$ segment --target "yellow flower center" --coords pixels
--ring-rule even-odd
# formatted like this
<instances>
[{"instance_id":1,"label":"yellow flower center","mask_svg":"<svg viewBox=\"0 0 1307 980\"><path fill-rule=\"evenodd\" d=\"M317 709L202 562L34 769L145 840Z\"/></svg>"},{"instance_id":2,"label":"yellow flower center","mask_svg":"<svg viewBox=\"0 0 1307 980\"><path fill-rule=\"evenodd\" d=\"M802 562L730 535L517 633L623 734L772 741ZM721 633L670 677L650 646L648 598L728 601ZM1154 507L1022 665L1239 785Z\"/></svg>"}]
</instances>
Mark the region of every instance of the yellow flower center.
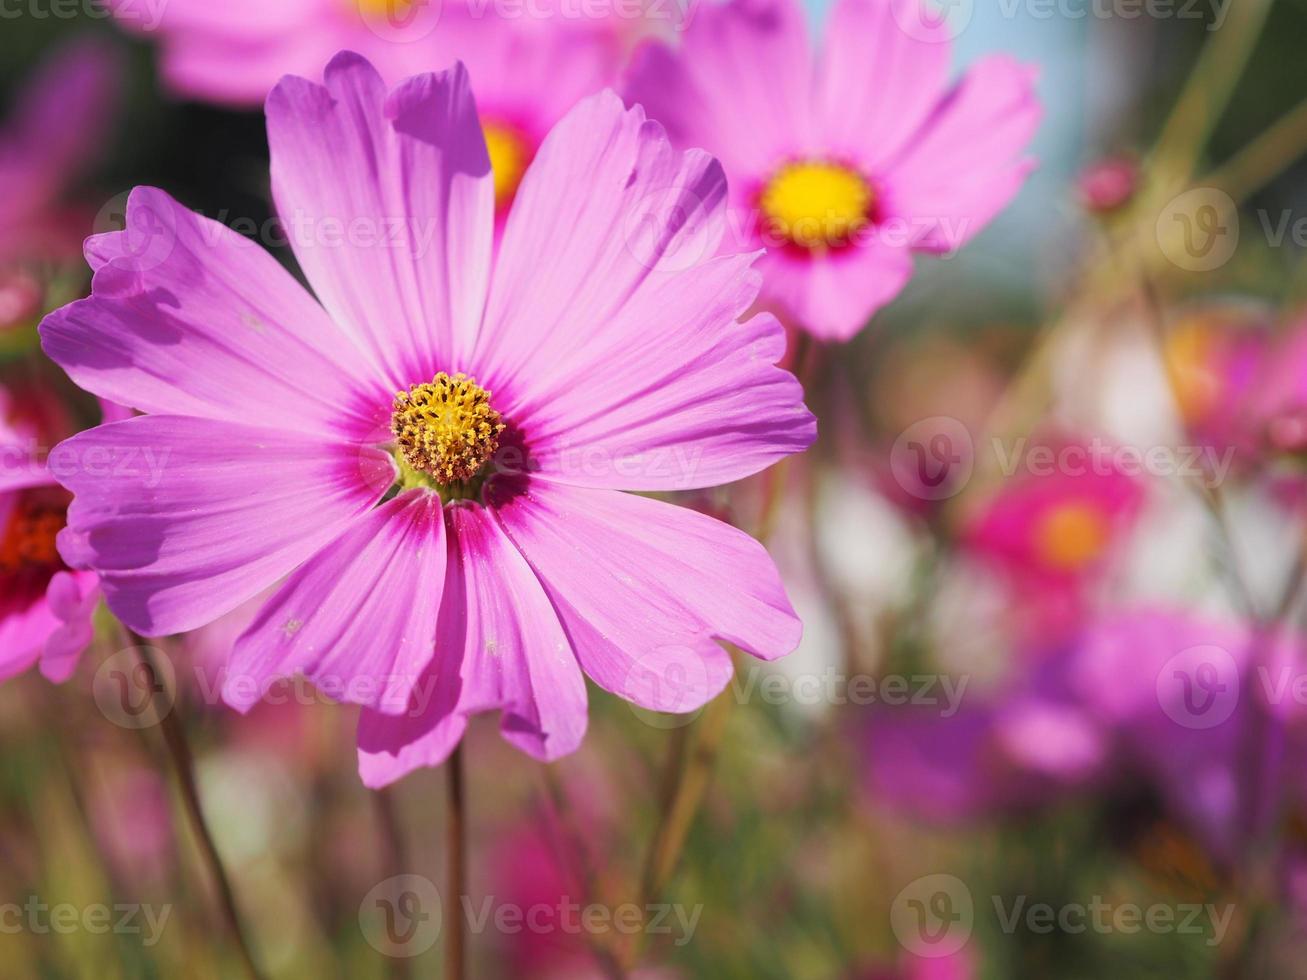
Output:
<instances>
[{"instance_id":1,"label":"yellow flower center","mask_svg":"<svg viewBox=\"0 0 1307 980\"><path fill-rule=\"evenodd\" d=\"M772 233L803 248L814 250L849 244L852 234L870 222L875 197L873 189L864 177L852 169L829 161L814 160L788 164L777 171L764 188L760 200L761 209Z\"/></svg>"},{"instance_id":2,"label":"yellow flower center","mask_svg":"<svg viewBox=\"0 0 1307 980\"><path fill-rule=\"evenodd\" d=\"M366 16L380 17L385 16L394 16L405 13L417 0L354 0L357 9Z\"/></svg>"},{"instance_id":3,"label":"yellow flower center","mask_svg":"<svg viewBox=\"0 0 1307 980\"><path fill-rule=\"evenodd\" d=\"M449 375L441 371L430 383L418 384L396 395L391 427L405 463L414 470L427 474L439 485L467 482L474 478L498 450L500 436L505 427L500 414L489 405L490 393L465 374Z\"/></svg>"},{"instance_id":4,"label":"yellow flower center","mask_svg":"<svg viewBox=\"0 0 1307 980\"><path fill-rule=\"evenodd\" d=\"M510 203L517 190L532 155L528 141L513 127L492 122L483 122L483 132L492 168L496 209L502 209Z\"/></svg>"},{"instance_id":5,"label":"yellow flower center","mask_svg":"<svg viewBox=\"0 0 1307 980\"><path fill-rule=\"evenodd\" d=\"M1036 554L1047 566L1064 571L1077 571L1098 558L1104 551L1110 537L1110 524L1100 507L1082 501L1073 501L1057 505L1041 515L1034 529L1034 541Z\"/></svg>"}]
</instances>

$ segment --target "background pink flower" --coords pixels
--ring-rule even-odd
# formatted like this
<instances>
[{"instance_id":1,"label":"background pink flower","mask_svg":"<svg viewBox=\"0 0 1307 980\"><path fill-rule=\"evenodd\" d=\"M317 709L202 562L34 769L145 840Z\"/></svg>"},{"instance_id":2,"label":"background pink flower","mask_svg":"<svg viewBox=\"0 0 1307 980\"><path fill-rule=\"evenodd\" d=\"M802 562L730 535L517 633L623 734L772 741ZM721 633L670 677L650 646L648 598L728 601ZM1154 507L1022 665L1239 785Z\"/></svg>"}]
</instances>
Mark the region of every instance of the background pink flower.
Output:
<instances>
[{"instance_id":1,"label":"background pink flower","mask_svg":"<svg viewBox=\"0 0 1307 980\"><path fill-rule=\"evenodd\" d=\"M811 51L802 10L795 0L734 0L700 7L679 48L653 41L638 51L628 77L625 95L666 125L680 146L702 146L719 157L728 174L732 197L731 249L766 246L764 297L821 339L847 340L899 293L911 276L913 253L952 254L973 238L1016 195L1033 165L1023 155L1040 119L1033 70L1001 55L984 58L949 86L949 35L942 19L923 13L922 0L836 0L820 53Z\"/></svg>"}]
</instances>

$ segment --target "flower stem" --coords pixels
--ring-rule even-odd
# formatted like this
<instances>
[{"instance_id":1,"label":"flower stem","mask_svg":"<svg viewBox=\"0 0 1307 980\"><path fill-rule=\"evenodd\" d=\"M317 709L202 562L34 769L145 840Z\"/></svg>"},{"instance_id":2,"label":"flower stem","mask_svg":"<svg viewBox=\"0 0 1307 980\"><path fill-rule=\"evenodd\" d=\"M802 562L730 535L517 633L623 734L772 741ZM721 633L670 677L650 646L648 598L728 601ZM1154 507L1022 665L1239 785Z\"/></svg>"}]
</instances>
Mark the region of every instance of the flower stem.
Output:
<instances>
[{"instance_id":1,"label":"flower stem","mask_svg":"<svg viewBox=\"0 0 1307 980\"><path fill-rule=\"evenodd\" d=\"M196 781L193 756L184 728L177 715L175 704L159 709L159 727L179 788L186 816L217 894L219 907L227 932L238 953L245 974L252 980L260 980L261 976L253 957L240 920L230 879L223 865L201 807ZM128 637L135 647L143 667L147 671L154 696L163 689L163 681L151 649L142 638L129 631Z\"/></svg>"},{"instance_id":2,"label":"flower stem","mask_svg":"<svg viewBox=\"0 0 1307 980\"><path fill-rule=\"evenodd\" d=\"M462 903L466 888L466 844L464 776L461 744L450 755L446 764L447 784L446 858L447 862L447 885L445 899L445 932L446 936L445 959L445 980L465 980L466 954L465 920L462 911Z\"/></svg>"},{"instance_id":3,"label":"flower stem","mask_svg":"<svg viewBox=\"0 0 1307 980\"><path fill-rule=\"evenodd\" d=\"M720 695L706 707L703 716L695 726L698 737L691 749L688 731L678 730L672 745L667 775L662 812L647 856L641 882L640 906L646 909L659 900L675 871L689 834L709 786L731 713L733 699L729 690ZM627 961L628 970L639 963L644 937L642 933L634 938Z\"/></svg>"},{"instance_id":4,"label":"flower stem","mask_svg":"<svg viewBox=\"0 0 1307 980\"><path fill-rule=\"evenodd\" d=\"M600 898L597 876L585 844L585 839L572 808L565 789L559 782L555 764L542 764L540 768L547 807L557 831L557 849L569 881L578 883L585 901L593 901ZM604 976L610 980L626 980L627 974L619 957L608 943L601 941L600 936L586 931L586 942Z\"/></svg>"}]
</instances>

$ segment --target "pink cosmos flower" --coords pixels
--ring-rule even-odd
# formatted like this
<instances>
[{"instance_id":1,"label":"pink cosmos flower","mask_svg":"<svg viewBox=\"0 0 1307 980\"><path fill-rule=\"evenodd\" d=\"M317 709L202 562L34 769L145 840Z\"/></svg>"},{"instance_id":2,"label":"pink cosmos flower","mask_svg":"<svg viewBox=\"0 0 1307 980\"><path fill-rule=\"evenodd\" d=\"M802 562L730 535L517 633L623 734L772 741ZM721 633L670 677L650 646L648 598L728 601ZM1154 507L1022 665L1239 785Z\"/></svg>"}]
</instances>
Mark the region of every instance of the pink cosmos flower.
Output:
<instances>
[{"instance_id":1,"label":"pink cosmos flower","mask_svg":"<svg viewBox=\"0 0 1307 980\"><path fill-rule=\"evenodd\" d=\"M92 617L100 596L94 573L73 571L62 560L56 548L56 537L66 522L68 496L39 457L39 433L35 425L10 421L0 421L0 682L38 665L44 677L59 684L69 678L93 636ZM13 420L14 406L7 391L0 389L0 420Z\"/></svg>"},{"instance_id":2,"label":"pink cosmos flower","mask_svg":"<svg viewBox=\"0 0 1307 980\"><path fill-rule=\"evenodd\" d=\"M3 267L21 259L51 259L74 255L90 223L67 210L62 199L68 187L102 145L108 132L117 91L118 69L114 53L99 42L87 40L65 45L43 64L19 96L11 116L0 127L0 295L0 325L7 319L7 308L16 301L11 290L25 285Z\"/></svg>"},{"instance_id":3,"label":"pink cosmos flower","mask_svg":"<svg viewBox=\"0 0 1307 980\"><path fill-rule=\"evenodd\" d=\"M614 83L622 55L621 40L606 20L532 16L498 17L494 7L461 2L431 3L426 0L232 0L216 5L208 0L171 0L162 10L158 27L164 46L162 69L167 86L184 96L231 105L260 105L274 85L287 73L313 77L339 49L357 50L367 57L390 83L462 60L471 76L494 173L497 204L503 212L543 137L578 100ZM118 18L128 27L145 28L140 0L116 0Z\"/></svg>"},{"instance_id":4,"label":"pink cosmos flower","mask_svg":"<svg viewBox=\"0 0 1307 980\"><path fill-rule=\"evenodd\" d=\"M764 298L821 339L848 339L899 293L911 276L914 253L949 254L971 240L1016 194L1033 166L1023 155L1040 118L1032 70L1002 56L985 58L950 88L948 28L921 6L923 0L836 0L823 49L814 55L807 38L802 9L796 0L735 0L702 6L685 33L681 49L654 42L637 51L626 94L664 124L679 145L705 147L723 162L732 191L733 245L766 244Z\"/></svg>"},{"instance_id":5,"label":"pink cosmos flower","mask_svg":"<svg viewBox=\"0 0 1307 980\"><path fill-rule=\"evenodd\" d=\"M1142 480L1121 470L1109 453L1099 452L1093 444L1053 441L1028 450L1023 461L1026 469L1005 482L968 520L961 533L961 543L968 553L996 571L1014 596L1013 615L1015 628L1044 650L1055 644L1083 621L1099 584L1140 515L1146 497ZM1047 449L1047 458L1036 455Z\"/></svg>"},{"instance_id":6,"label":"pink cosmos flower","mask_svg":"<svg viewBox=\"0 0 1307 980\"><path fill-rule=\"evenodd\" d=\"M100 569L108 605L130 627L149 636L183 632L210 622L285 578L233 650L223 695L230 705L247 710L274 679L300 671L330 694L366 705L359 727L362 778L375 787L449 755L473 713L500 710L505 738L536 758L553 759L576 748L587 724L585 677L650 710L688 711L722 691L733 671L723 640L770 659L794 649L801 631L769 556L752 538L707 516L618 490L675 491L739 480L810 444L816 428L795 378L776 367L785 338L767 314L739 322L760 286L751 255L712 258L725 223L726 178L705 152L676 153L659 126L609 92L584 100L547 136L524 178L493 260L494 184L466 70L414 77L390 92L363 57L343 52L327 67L324 85L287 77L267 100L274 197L283 216L296 211L314 227L363 228L385 221L398 236L299 240L293 246L318 302L256 245L148 188L132 193L125 230L89 240L93 296L48 316L41 328L45 351L82 386L148 414L83 433L61 447L74 500L60 548L73 567Z\"/></svg>"}]
</instances>

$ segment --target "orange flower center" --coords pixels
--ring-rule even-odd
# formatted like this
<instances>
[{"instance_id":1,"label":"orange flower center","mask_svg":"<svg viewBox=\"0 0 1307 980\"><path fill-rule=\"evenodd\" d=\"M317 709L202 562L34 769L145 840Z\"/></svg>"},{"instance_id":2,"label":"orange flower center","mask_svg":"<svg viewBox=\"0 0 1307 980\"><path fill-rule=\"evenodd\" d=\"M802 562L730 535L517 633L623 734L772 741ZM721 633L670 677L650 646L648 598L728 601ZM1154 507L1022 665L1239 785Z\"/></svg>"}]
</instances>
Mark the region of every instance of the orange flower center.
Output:
<instances>
[{"instance_id":1,"label":"orange flower center","mask_svg":"<svg viewBox=\"0 0 1307 980\"><path fill-rule=\"evenodd\" d=\"M1107 517L1099 507L1085 501L1071 501L1054 506L1039 517L1034 529L1034 546L1039 559L1052 568L1062 571L1078 571L1101 556L1107 546L1111 528Z\"/></svg>"}]
</instances>

